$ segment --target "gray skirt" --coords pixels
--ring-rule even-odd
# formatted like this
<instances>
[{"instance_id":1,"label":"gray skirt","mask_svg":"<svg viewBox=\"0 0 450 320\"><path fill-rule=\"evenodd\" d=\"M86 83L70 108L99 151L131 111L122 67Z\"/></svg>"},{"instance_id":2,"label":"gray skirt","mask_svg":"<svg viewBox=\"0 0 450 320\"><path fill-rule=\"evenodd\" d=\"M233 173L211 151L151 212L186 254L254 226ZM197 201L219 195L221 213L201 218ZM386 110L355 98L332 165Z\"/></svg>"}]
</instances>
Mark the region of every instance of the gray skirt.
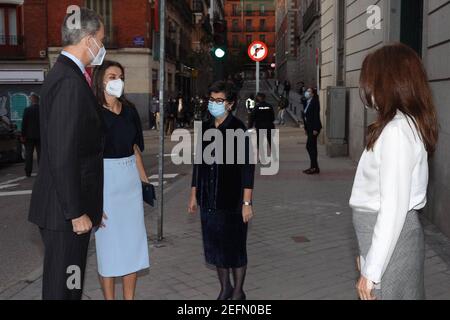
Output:
<instances>
[{"instance_id":1,"label":"gray skirt","mask_svg":"<svg viewBox=\"0 0 450 320\"><path fill-rule=\"evenodd\" d=\"M425 299L424 280L424 259L425 261L424 235L417 211L412 210L407 215L406 220L391 258L381 280L381 284L373 291L378 300L420 300ZM361 257L365 259L371 246L374 229L377 219L378 213L360 212L353 210L353 222L358 242Z\"/></svg>"}]
</instances>

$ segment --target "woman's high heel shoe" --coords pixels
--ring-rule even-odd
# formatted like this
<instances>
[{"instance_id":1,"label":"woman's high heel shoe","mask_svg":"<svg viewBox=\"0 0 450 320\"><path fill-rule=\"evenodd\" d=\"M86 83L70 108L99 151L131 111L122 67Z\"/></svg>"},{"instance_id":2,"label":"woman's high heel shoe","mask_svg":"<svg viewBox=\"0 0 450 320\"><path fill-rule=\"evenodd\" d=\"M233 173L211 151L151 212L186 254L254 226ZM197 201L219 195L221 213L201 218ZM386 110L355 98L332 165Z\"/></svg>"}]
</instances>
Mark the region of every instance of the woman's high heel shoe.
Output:
<instances>
[{"instance_id":1,"label":"woman's high heel shoe","mask_svg":"<svg viewBox=\"0 0 450 320\"><path fill-rule=\"evenodd\" d=\"M246 300L246 295L243 291L242 294L240 296L236 297L232 297L231 300Z\"/></svg>"},{"instance_id":2,"label":"woman's high heel shoe","mask_svg":"<svg viewBox=\"0 0 450 320\"><path fill-rule=\"evenodd\" d=\"M229 291L224 294L221 292L218 297L217 300L230 300L232 297L233 293L233 289L232 287Z\"/></svg>"}]
</instances>

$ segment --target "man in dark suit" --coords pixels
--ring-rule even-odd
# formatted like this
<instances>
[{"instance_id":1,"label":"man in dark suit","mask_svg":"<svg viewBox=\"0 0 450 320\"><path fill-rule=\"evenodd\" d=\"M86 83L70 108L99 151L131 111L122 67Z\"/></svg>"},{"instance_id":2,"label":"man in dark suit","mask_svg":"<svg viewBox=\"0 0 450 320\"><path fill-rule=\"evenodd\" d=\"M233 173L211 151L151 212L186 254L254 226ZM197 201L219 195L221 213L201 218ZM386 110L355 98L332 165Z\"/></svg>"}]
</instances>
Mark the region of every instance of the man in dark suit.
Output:
<instances>
[{"instance_id":1,"label":"man in dark suit","mask_svg":"<svg viewBox=\"0 0 450 320\"><path fill-rule=\"evenodd\" d=\"M34 151L36 148L38 164L40 159L40 141L39 118L39 96L34 93L30 94L31 105L25 109L22 122L22 132L21 130L22 141L25 146L25 172L27 177L31 177L33 166L33 159Z\"/></svg>"},{"instance_id":2,"label":"man in dark suit","mask_svg":"<svg viewBox=\"0 0 450 320\"><path fill-rule=\"evenodd\" d=\"M311 165L310 169L304 170L303 173L312 175L320 173L320 169L318 163L317 139L322 129L322 124L320 118L320 104L316 89L310 88L305 91L305 101L304 110L302 113L305 128L305 132L307 135L307 142L306 147L310 157L311 161Z\"/></svg>"},{"instance_id":3,"label":"man in dark suit","mask_svg":"<svg viewBox=\"0 0 450 320\"><path fill-rule=\"evenodd\" d=\"M104 131L100 108L90 86L91 78L84 68L88 65L98 65L102 63L105 52L103 45L104 27L100 17L92 10L81 8L80 17L80 28L72 27L70 15L65 17L62 29L63 51L48 74L41 91L40 119L41 141L41 154L40 169L33 190L30 207L29 220L39 226L45 249L42 294L43 299L74 300L81 300L87 253L91 229L101 223L103 212L103 159Z\"/></svg>"}]
</instances>

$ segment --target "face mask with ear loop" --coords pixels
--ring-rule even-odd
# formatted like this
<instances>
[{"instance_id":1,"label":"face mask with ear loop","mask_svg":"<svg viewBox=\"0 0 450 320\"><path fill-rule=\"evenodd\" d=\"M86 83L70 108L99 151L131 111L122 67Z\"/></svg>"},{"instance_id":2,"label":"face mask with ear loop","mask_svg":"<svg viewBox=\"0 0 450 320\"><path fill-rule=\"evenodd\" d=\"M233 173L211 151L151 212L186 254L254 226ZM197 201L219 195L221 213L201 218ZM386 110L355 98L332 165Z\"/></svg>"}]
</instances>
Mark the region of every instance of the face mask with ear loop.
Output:
<instances>
[{"instance_id":1,"label":"face mask with ear loop","mask_svg":"<svg viewBox=\"0 0 450 320\"><path fill-rule=\"evenodd\" d=\"M93 58L92 62L90 64L93 66L97 66L102 64L106 54L106 50L104 46L100 47L97 42L95 38L93 38L94 41L99 50L96 56L94 54L89 46L88 49L90 53Z\"/></svg>"},{"instance_id":2,"label":"face mask with ear loop","mask_svg":"<svg viewBox=\"0 0 450 320\"><path fill-rule=\"evenodd\" d=\"M106 93L117 98L119 98L122 96L124 89L124 81L121 79L115 79L117 80L112 80L108 82L105 89Z\"/></svg>"}]
</instances>

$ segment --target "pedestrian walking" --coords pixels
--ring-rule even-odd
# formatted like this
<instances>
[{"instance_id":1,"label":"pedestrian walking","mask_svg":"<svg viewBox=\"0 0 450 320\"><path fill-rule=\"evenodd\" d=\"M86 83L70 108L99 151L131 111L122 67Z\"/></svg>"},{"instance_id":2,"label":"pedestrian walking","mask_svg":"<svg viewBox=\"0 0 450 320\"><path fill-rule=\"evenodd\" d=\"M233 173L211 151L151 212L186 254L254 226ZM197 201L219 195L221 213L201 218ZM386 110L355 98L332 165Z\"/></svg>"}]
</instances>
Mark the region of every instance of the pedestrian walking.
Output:
<instances>
[{"instance_id":1,"label":"pedestrian walking","mask_svg":"<svg viewBox=\"0 0 450 320\"><path fill-rule=\"evenodd\" d=\"M65 17L62 27L62 38L63 50L52 68L47 75L41 90L40 123L42 156L39 171L32 193L29 216L29 220L38 226L44 243L44 262L42 282L42 299L79 300L82 294L88 246L92 227L100 225L103 212L103 164L104 130L100 108L90 87L91 79L85 68L88 65L101 65L107 50L102 45L105 36L103 23L96 12L82 7L78 16L81 28L72 28L70 22L71 14ZM74 275L77 280L75 285L67 285L74 282Z\"/></svg>"},{"instance_id":2,"label":"pedestrian walking","mask_svg":"<svg viewBox=\"0 0 450 320\"><path fill-rule=\"evenodd\" d=\"M185 124L185 102L181 93L180 93L177 98L177 110L176 119L177 127L179 128L183 128Z\"/></svg>"},{"instance_id":3,"label":"pedestrian walking","mask_svg":"<svg viewBox=\"0 0 450 320\"><path fill-rule=\"evenodd\" d=\"M156 128L156 110L159 109L159 100L157 96L155 95L153 95L150 103L149 110L149 129L152 130Z\"/></svg>"},{"instance_id":4,"label":"pedestrian walking","mask_svg":"<svg viewBox=\"0 0 450 320\"><path fill-rule=\"evenodd\" d=\"M161 122L160 115L160 103L159 99L157 99L157 103L154 104L154 110L153 108L155 119L155 128L158 132L160 129Z\"/></svg>"},{"instance_id":5,"label":"pedestrian walking","mask_svg":"<svg viewBox=\"0 0 450 320\"><path fill-rule=\"evenodd\" d=\"M252 93L246 101L246 107L247 113L251 113L256 105L254 93L253 95Z\"/></svg>"},{"instance_id":6,"label":"pedestrian walking","mask_svg":"<svg viewBox=\"0 0 450 320\"><path fill-rule=\"evenodd\" d=\"M287 99L290 100L290 94L291 86L290 81L286 79L284 82L284 92Z\"/></svg>"},{"instance_id":7,"label":"pedestrian walking","mask_svg":"<svg viewBox=\"0 0 450 320\"><path fill-rule=\"evenodd\" d=\"M424 235L417 211L425 207L427 196L428 174L428 159L434 153L438 138L438 127L436 111L425 69L420 58L414 50L402 44L391 44L383 47L368 55L363 62L360 79L361 95L364 104L377 112L377 120L369 127L366 147L359 163L349 204L353 210L353 222L358 241L360 255L358 259L360 275L357 285L358 296L363 300L397 300L401 299L412 300L425 298L424 281L424 266L425 252Z\"/></svg>"},{"instance_id":8,"label":"pedestrian walking","mask_svg":"<svg viewBox=\"0 0 450 320\"><path fill-rule=\"evenodd\" d=\"M192 187L188 210L192 214L197 211L197 205L200 205L203 242L206 262L216 267L221 288L218 300L246 300L246 295L243 289L247 268L248 261L246 248L248 223L253 218L252 200L255 166L250 163L250 140L246 139L245 164L238 164L238 155L234 153L234 162L225 161L226 157L227 131L246 130L245 125L230 112L236 107L237 93L231 83L220 81L210 86L209 111L214 118L203 125L203 134L206 130L213 129L219 130L224 138L223 149L215 153L215 161L211 165L203 159L201 164L195 164L193 170ZM207 146L206 142L199 146L203 152ZM232 271L234 282L233 286L230 280L230 270ZM218 158L220 154L224 158Z\"/></svg>"},{"instance_id":9,"label":"pedestrian walking","mask_svg":"<svg viewBox=\"0 0 450 320\"><path fill-rule=\"evenodd\" d=\"M33 169L34 150L36 150L37 155L37 159L38 165L40 160L40 140L39 107L39 96L35 93L31 93L30 96L31 105L25 109L23 117L22 124L21 136L22 142L25 146L25 173L27 177L31 177Z\"/></svg>"},{"instance_id":10,"label":"pedestrian walking","mask_svg":"<svg viewBox=\"0 0 450 320\"><path fill-rule=\"evenodd\" d=\"M177 117L177 100L178 99L170 97L172 98L169 98L166 104L165 117L165 134L167 135L171 135L175 129Z\"/></svg>"},{"instance_id":11,"label":"pedestrian walking","mask_svg":"<svg viewBox=\"0 0 450 320\"><path fill-rule=\"evenodd\" d=\"M135 106L127 100L124 94L124 85L125 75L123 66L117 62L111 61L106 61L95 69L93 88L98 102L102 107L102 112L106 128L106 135L104 153L104 190L103 205L104 215L102 224L95 232L98 272L105 300L115 300L115 278L121 277L123 285L123 300L134 300L138 271L149 268L149 258L143 205L142 182L149 183L148 176L145 170L141 153L144 149L144 142L141 122Z\"/></svg>"},{"instance_id":12,"label":"pedestrian walking","mask_svg":"<svg viewBox=\"0 0 450 320\"><path fill-rule=\"evenodd\" d=\"M304 81L300 81L299 84L299 94L302 98L303 97L305 92L306 92L306 89Z\"/></svg>"},{"instance_id":13,"label":"pedestrian walking","mask_svg":"<svg viewBox=\"0 0 450 320\"><path fill-rule=\"evenodd\" d=\"M266 97L265 94L260 92L256 97L256 105L251 115L249 124L249 128L256 128L257 133L258 149L260 145L260 138L265 136L267 140L270 149L272 145L272 134L271 130L275 128L274 122L275 120L275 116L273 106L265 101Z\"/></svg>"},{"instance_id":14,"label":"pedestrian walking","mask_svg":"<svg viewBox=\"0 0 450 320\"><path fill-rule=\"evenodd\" d=\"M318 154L317 143L318 137L322 129L322 125L320 117L320 102L317 93L316 89L312 88L308 88L305 93L306 105L302 115L304 123L305 132L307 136L307 142L306 147L310 158L311 164L309 169L303 171L303 173L310 175L319 174L320 170L318 163Z\"/></svg>"},{"instance_id":15,"label":"pedestrian walking","mask_svg":"<svg viewBox=\"0 0 450 320\"><path fill-rule=\"evenodd\" d=\"M285 115L287 106L289 102L288 101L283 95L281 95L279 96L278 107L278 114L277 119L278 117L278 123L281 125L285 125Z\"/></svg>"}]
</instances>

